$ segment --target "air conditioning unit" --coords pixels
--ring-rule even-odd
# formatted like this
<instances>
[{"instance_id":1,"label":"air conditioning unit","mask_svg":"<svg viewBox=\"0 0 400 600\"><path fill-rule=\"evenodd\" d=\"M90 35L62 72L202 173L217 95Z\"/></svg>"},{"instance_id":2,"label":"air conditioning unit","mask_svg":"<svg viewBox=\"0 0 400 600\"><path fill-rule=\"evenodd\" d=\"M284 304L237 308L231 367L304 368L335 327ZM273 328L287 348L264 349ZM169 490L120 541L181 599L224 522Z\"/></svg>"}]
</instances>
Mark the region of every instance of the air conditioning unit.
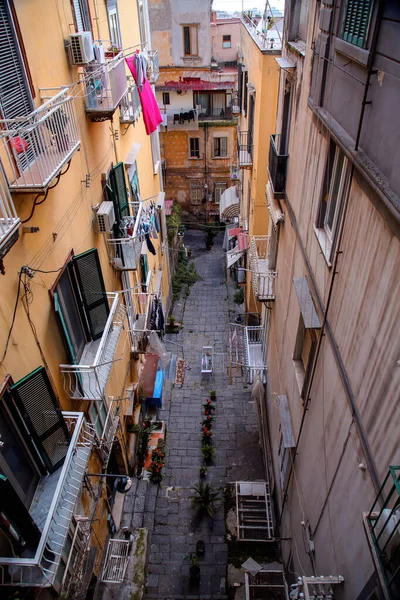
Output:
<instances>
[{"instance_id":1,"label":"air conditioning unit","mask_svg":"<svg viewBox=\"0 0 400 600\"><path fill-rule=\"evenodd\" d=\"M71 63L74 65L82 65L87 64L94 60L93 40L91 32L81 32L70 35L70 53Z\"/></svg>"},{"instance_id":2,"label":"air conditioning unit","mask_svg":"<svg viewBox=\"0 0 400 600\"><path fill-rule=\"evenodd\" d=\"M104 201L100 206L97 212L97 220L99 233L103 234L112 232L112 229L115 222L115 214L114 209L113 202L109 201Z\"/></svg>"}]
</instances>

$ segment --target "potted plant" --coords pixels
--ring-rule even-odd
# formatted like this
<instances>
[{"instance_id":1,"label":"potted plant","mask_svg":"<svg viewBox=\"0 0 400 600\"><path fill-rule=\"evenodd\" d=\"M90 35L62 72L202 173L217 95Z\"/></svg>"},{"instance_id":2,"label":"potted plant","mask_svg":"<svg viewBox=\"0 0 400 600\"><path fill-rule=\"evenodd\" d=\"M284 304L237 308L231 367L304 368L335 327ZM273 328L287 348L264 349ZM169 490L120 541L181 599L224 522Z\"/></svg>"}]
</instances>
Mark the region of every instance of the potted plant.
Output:
<instances>
[{"instance_id":1,"label":"potted plant","mask_svg":"<svg viewBox=\"0 0 400 600\"><path fill-rule=\"evenodd\" d=\"M192 488L195 494L189 497L198 508L200 511L205 512L212 518L214 517L214 504L219 498L219 492L214 489L210 484L203 484L203 482L200 482Z\"/></svg>"},{"instance_id":2,"label":"potted plant","mask_svg":"<svg viewBox=\"0 0 400 600\"><path fill-rule=\"evenodd\" d=\"M196 553L198 556L206 554L205 553L205 542L202 540L198 540L196 544Z\"/></svg>"},{"instance_id":3,"label":"potted plant","mask_svg":"<svg viewBox=\"0 0 400 600\"><path fill-rule=\"evenodd\" d=\"M143 387L141 386L138 391L138 398L139 404L144 404L142 403L146 402L146 397L145 392Z\"/></svg>"},{"instance_id":4,"label":"potted plant","mask_svg":"<svg viewBox=\"0 0 400 600\"><path fill-rule=\"evenodd\" d=\"M205 415L207 411L209 413L215 411L216 407L212 404L211 400L207 398L205 403L202 405L205 411Z\"/></svg>"},{"instance_id":5,"label":"potted plant","mask_svg":"<svg viewBox=\"0 0 400 600\"><path fill-rule=\"evenodd\" d=\"M121 48L114 44L111 44L107 49L105 52L105 57L108 58L113 58L119 54L122 50Z\"/></svg>"},{"instance_id":6,"label":"potted plant","mask_svg":"<svg viewBox=\"0 0 400 600\"><path fill-rule=\"evenodd\" d=\"M205 240L206 250L210 250L214 242L213 241L216 234L216 232L215 228L211 226L207 226Z\"/></svg>"},{"instance_id":7,"label":"potted plant","mask_svg":"<svg viewBox=\"0 0 400 600\"><path fill-rule=\"evenodd\" d=\"M234 302L238 305L238 311L240 306L241 308L240 312L236 315L235 320L236 323L242 323L243 321L244 306L243 308L244 300L244 292L243 288L239 287L238 287L235 293L233 298Z\"/></svg>"},{"instance_id":8,"label":"potted plant","mask_svg":"<svg viewBox=\"0 0 400 600\"><path fill-rule=\"evenodd\" d=\"M203 465L201 466L200 467L200 471L199 469L200 474L200 478L205 478L207 474L208 470L208 467L204 465Z\"/></svg>"},{"instance_id":9,"label":"potted plant","mask_svg":"<svg viewBox=\"0 0 400 600\"><path fill-rule=\"evenodd\" d=\"M201 450L202 456L205 463L206 464L210 464L215 458L215 449L210 445L202 445Z\"/></svg>"},{"instance_id":10,"label":"potted plant","mask_svg":"<svg viewBox=\"0 0 400 600\"><path fill-rule=\"evenodd\" d=\"M207 410L205 416L204 420L201 423L202 427L206 426L207 427L211 429L212 425L212 423L215 419L215 416L212 416Z\"/></svg>"},{"instance_id":11,"label":"potted plant","mask_svg":"<svg viewBox=\"0 0 400 600\"><path fill-rule=\"evenodd\" d=\"M198 559L196 555L192 553L190 553L184 556L184 560L188 561L190 566L189 571L189 578L191 583L199 583L201 574L200 572L200 568L198 565Z\"/></svg>"},{"instance_id":12,"label":"potted plant","mask_svg":"<svg viewBox=\"0 0 400 600\"><path fill-rule=\"evenodd\" d=\"M215 401L216 399L216 390L211 390L210 393L210 397L211 401Z\"/></svg>"},{"instance_id":13,"label":"potted plant","mask_svg":"<svg viewBox=\"0 0 400 600\"><path fill-rule=\"evenodd\" d=\"M211 439L213 434L212 430L208 427L207 426L203 426L202 430L202 434L201 437L203 445L207 445L211 444Z\"/></svg>"}]
</instances>

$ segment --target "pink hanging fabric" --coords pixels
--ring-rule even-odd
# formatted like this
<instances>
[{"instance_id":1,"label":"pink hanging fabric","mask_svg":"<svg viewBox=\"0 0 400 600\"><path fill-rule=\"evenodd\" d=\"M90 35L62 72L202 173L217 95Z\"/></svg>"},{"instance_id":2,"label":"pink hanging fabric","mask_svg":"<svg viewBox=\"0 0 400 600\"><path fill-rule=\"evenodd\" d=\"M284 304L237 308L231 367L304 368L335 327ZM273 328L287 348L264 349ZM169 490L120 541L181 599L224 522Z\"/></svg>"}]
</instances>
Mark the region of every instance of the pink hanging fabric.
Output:
<instances>
[{"instance_id":1,"label":"pink hanging fabric","mask_svg":"<svg viewBox=\"0 0 400 600\"><path fill-rule=\"evenodd\" d=\"M149 135L155 131L160 123L162 123L162 116L159 109L152 88L146 77L141 91L138 85L138 91L141 103L146 132ZM135 64L135 57L129 57L125 59L131 73L137 84L137 72Z\"/></svg>"},{"instance_id":2,"label":"pink hanging fabric","mask_svg":"<svg viewBox=\"0 0 400 600\"><path fill-rule=\"evenodd\" d=\"M238 234L238 246L240 251L246 250L248 247L248 245L247 234L242 232Z\"/></svg>"}]
</instances>

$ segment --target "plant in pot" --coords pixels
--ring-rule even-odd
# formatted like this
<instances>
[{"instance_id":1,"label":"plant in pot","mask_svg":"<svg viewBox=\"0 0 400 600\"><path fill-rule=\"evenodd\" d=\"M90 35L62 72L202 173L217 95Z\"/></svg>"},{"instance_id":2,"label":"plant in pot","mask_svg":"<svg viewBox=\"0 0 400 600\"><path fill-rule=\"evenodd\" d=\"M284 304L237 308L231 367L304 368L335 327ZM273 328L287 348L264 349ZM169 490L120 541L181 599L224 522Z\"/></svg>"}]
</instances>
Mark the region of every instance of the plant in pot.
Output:
<instances>
[{"instance_id":1,"label":"plant in pot","mask_svg":"<svg viewBox=\"0 0 400 600\"><path fill-rule=\"evenodd\" d=\"M211 429L206 426L203 426L202 431L201 437L203 446L204 445L210 445L212 440L211 440L213 433Z\"/></svg>"},{"instance_id":2,"label":"plant in pot","mask_svg":"<svg viewBox=\"0 0 400 600\"><path fill-rule=\"evenodd\" d=\"M144 404L142 403L146 402L146 397L145 392L143 387L141 386L138 391L138 398L139 404Z\"/></svg>"},{"instance_id":3,"label":"plant in pot","mask_svg":"<svg viewBox=\"0 0 400 600\"><path fill-rule=\"evenodd\" d=\"M214 516L214 505L219 499L219 492L214 489L210 484L203 484L203 482L200 482L192 488L195 494L189 497L201 512L206 512L212 519Z\"/></svg>"},{"instance_id":4,"label":"plant in pot","mask_svg":"<svg viewBox=\"0 0 400 600\"><path fill-rule=\"evenodd\" d=\"M208 467L206 465L202 465L199 470L200 478L205 478L207 474L208 470Z\"/></svg>"},{"instance_id":5,"label":"plant in pot","mask_svg":"<svg viewBox=\"0 0 400 600\"><path fill-rule=\"evenodd\" d=\"M207 398L205 403L202 405L205 411L205 413L207 412L211 413L211 412L215 411L216 407L212 404L211 400Z\"/></svg>"},{"instance_id":6,"label":"plant in pot","mask_svg":"<svg viewBox=\"0 0 400 600\"><path fill-rule=\"evenodd\" d=\"M211 390L210 393L210 397L211 401L215 401L216 399L216 390Z\"/></svg>"},{"instance_id":7,"label":"plant in pot","mask_svg":"<svg viewBox=\"0 0 400 600\"><path fill-rule=\"evenodd\" d=\"M188 553L190 554L184 555L184 559L190 564L189 573L190 582L193 583L198 583L200 580L201 573L200 572L200 568L198 565L198 559L196 555L192 553Z\"/></svg>"},{"instance_id":8,"label":"plant in pot","mask_svg":"<svg viewBox=\"0 0 400 600\"><path fill-rule=\"evenodd\" d=\"M211 226L207 226L206 231L205 241L206 249L210 250L213 245L216 232L215 228Z\"/></svg>"},{"instance_id":9,"label":"plant in pot","mask_svg":"<svg viewBox=\"0 0 400 600\"><path fill-rule=\"evenodd\" d=\"M238 305L238 311L240 306L241 308L242 309L238 313L235 318L235 322L238 323L242 323L243 321L244 305L243 307L244 301L244 292L243 288L239 287L238 287L235 293L233 298L234 302Z\"/></svg>"},{"instance_id":10,"label":"plant in pot","mask_svg":"<svg viewBox=\"0 0 400 600\"><path fill-rule=\"evenodd\" d=\"M112 58L118 55L122 50L121 48L114 44L111 44L107 49L105 53L105 57L108 58Z\"/></svg>"},{"instance_id":11,"label":"plant in pot","mask_svg":"<svg viewBox=\"0 0 400 600\"><path fill-rule=\"evenodd\" d=\"M213 446L209 445L202 445L201 450L202 456L205 463L206 464L210 464L215 458L215 450Z\"/></svg>"},{"instance_id":12,"label":"plant in pot","mask_svg":"<svg viewBox=\"0 0 400 600\"><path fill-rule=\"evenodd\" d=\"M202 427L206 426L207 428L211 429L212 425L212 423L215 419L215 416L212 416L207 410L205 416L204 420L201 423Z\"/></svg>"}]
</instances>

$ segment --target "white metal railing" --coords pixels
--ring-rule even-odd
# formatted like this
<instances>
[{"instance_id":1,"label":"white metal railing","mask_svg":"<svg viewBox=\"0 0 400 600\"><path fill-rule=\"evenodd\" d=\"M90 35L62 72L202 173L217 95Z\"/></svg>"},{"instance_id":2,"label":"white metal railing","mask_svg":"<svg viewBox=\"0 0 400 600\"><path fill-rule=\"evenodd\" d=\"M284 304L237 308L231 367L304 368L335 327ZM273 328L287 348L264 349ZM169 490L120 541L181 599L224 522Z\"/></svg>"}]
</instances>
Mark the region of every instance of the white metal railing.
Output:
<instances>
[{"instance_id":1,"label":"white metal railing","mask_svg":"<svg viewBox=\"0 0 400 600\"><path fill-rule=\"evenodd\" d=\"M253 39L262 50L280 50L282 47L282 35L278 27L274 24L270 25L265 23L263 18L260 29L260 23L256 24L248 14L243 13L241 18L243 23Z\"/></svg>"},{"instance_id":2,"label":"white metal railing","mask_svg":"<svg viewBox=\"0 0 400 600\"><path fill-rule=\"evenodd\" d=\"M103 467L105 470L108 464L112 449L114 440L120 421L120 412L122 399L109 398L108 404L109 406L101 437L99 441L99 449L103 462Z\"/></svg>"},{"instance_id":3,"label":"white metal railing","mask_svg":"<svg viewBox=\"0 0 400 600\"><path fill-rule=\"evenodd\" d=\"M94 429L85 419L84 414L79 412L63 412L64 417L71 432L71 438L66 456L60 472L56 488L50 505L48 509L48 514L37 549L34 556L30 558L10 557L0 557L0 585L47 587L52 586L59 587L56 578L69 532L76 502L79 494L94 440Z\"/></svg>"},{"instance_id":4,"label":"white metal railing","mask_svg":"<svg viewBox=\"0 0 400 600\"><path fill-rule=\"evenodd\" d=\"M229 350L231 364L237 366L244 368L246 375L247 383L252 384L254 380L255 375L259 373L263 382L265 382L265 374L267 369L265 357L265 353L264 330L263 326L248 326L235 323L230 323Z\"/></svg>"},{"instance_id":5,"label":"white metal railing","mask_svg":"<svg viewBox=\"0 0 400 600\"><path fill-rule=\"evenodd\" d=\"M108 545L101 581L103 582L116 583L120 583L123 581L129 560L129 552L131 544L130 540L116 539L110 539Z\"/></svg>"},{"instance_id":6,"label":"white metal railing","mask_svg":"<svg viewBox=\"0 0 400 600\"><path fill-rule=\"evenodd\" d=\"M90 519L84 516L74 515L75 527L66 565L61 585L61 597L72 597L78 595L81 590L84 574L85 560L88 554L90 548L92 529L92 523Z\"/></svg>"},{"instance_id":7,"label":"white metal railing","mask_svg":"<svg viewBox=\"0 0 400 600\"><path fill-rule=\"evenodd\" d=\"M117 56L103 63L97 62L91 63L84 68L85 101L87 113L113 113L121 101L127 90L127 81L124 57L121 51Z\"/></svg>"},{"instance_id":8,"label":"white metal railing","mask_svg":"<svg viewBox=\"0 0 400 600\"><path fill-rule=\"evenodd\" d=\"M80 146L79 132L73 106L73 98L69 94L69 90L65 88L60 90L41 90L42 105L31 113L17 118L0 120L0 139L5 142L4 146L3 161L8 185L11 191L22 192L44 190L54 177L59 174L63 166L69 161L73 154Z\"/></svg>"},{"instance_id":9,"label":"white metal railing","mask_svg":"<svg viewBox=\"0 0 400 600\"><path fill-rule=\"evenodd\" d=\"M111 304L110 311L97 351L92 364L77 364L73 365L63 364L60 365L60 370L63 376L64 386L65 391L71 399L94 400L103 400L106 386L109 378L113 363L115 362L115 355L119 341L124 325L126 314L125 308L121 300L118 292L107 293L108 300Z\"/></svg>"},{"instance_id":10,"label":"white metal railing","mask_svg":"<svg viewBox=\"0 0 400 600\"><path fill-rule=\"evenodd\" d=\"M122 238L110 238L106 240L110 260L115 270L122 271L136 270L138 267L140 259L142 243L142 239L139 237L126 237Z\"/></svg>"},{"instance_id":11,"label":"white metal railing","mask_svg":"<svg viewBox=\"0 0 400 600\"><path fill-rule=\"evenodd\" d=\"M159 59L158 50L153 51L148 51L147 78L151 84L155 84L159 78Z\"/></svg>"},{"instance_id":12,"label":"white metal railing","mask_svg":"<svg viewBox=\"0 0 400 600\"><path fill-rule=\"evenodd\" d=\"M0 258L15 242L18 236L17 232L21 224L20 219L17 214L14 205L6 180L5 174L1 162L0 163Z\"/></svg>"},{"instance_id":13,"label":"white metal railing","mask_svg":"<svg viewBox=\"0 0 400 600\"><path fill-rule=\"evenodd\" d=\"M251 236L250 243L250 265L252 281L252 285L254 293L259 300L275 300L275 280L277 276L277 272L273 271L268 268L268 258L270 247L270 236Z\"/></svg>"},{"instance_id":14,"label":"white metal railing","mask_svg":"<svg viewBox=\"0 0 400 600\"><path fill-rule=\"evenodd\" d=\"M137 87L133 79L128 77L128 88L121 100L120 109L120 123L135 123L139 118L141 111L141 106L140 99Z\"/></svg>"}]
</instances>

